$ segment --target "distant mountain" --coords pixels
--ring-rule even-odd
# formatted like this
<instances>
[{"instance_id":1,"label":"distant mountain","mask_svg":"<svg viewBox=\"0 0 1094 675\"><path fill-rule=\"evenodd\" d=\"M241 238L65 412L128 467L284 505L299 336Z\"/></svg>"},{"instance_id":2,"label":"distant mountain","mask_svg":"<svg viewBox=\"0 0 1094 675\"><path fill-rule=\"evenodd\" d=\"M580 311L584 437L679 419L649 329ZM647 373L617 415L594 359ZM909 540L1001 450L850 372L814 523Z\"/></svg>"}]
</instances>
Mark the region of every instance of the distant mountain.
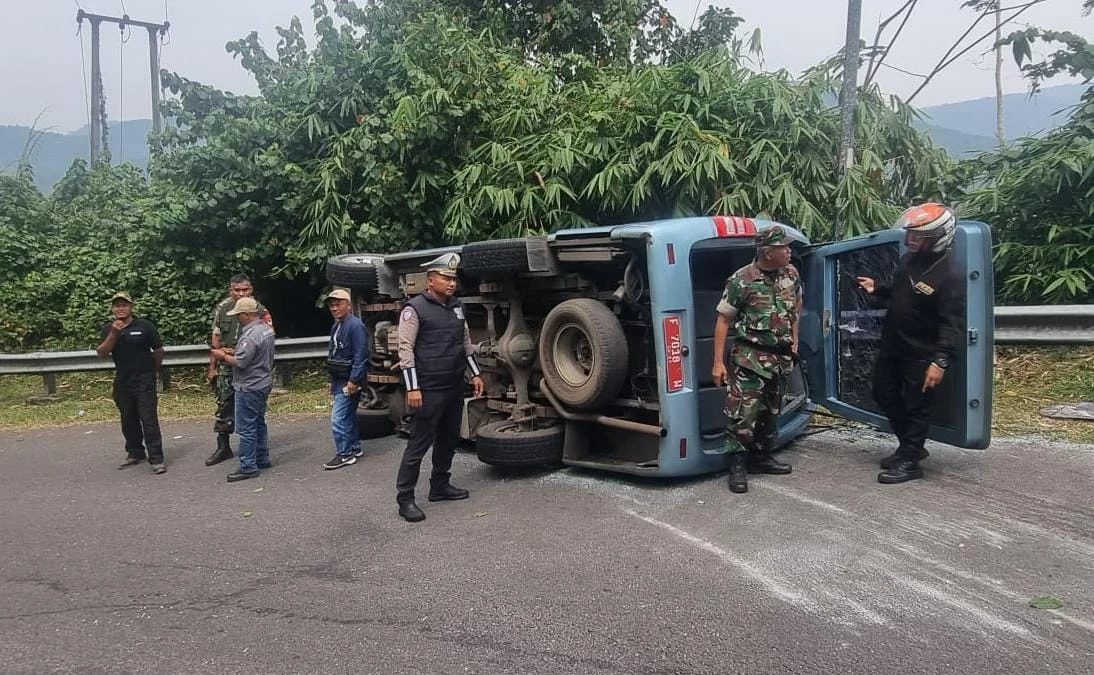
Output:
<instances>
[{"instance_id":1,"label":"distant mountain","mask_svg":"<svg viewBox=\"0 0 1094 675\"><path fill-rule=\"evenodd\" d=\"M931 134L936 143L956 156L990 150L995 147L995 97L977 99L923 108L924 118L920 126ZM1004 115L1006 138L1010 142L1021 137L1036 135L1061 125L1068 117L1068 108L1077 104L1088 85L1075 84L1048 87L1032 98L1025 94L1011 94L1004 96Z\"/></svg>"},{"instance_id":2,"label":"distant mountain","mask_svg":"<svg viewBox=\"0 0 1094 675\"><path fill-rule=\"evenodd\" d=\"M90 141L87 126L82 129L69 133L44 132L31 150L30 156L37 186L44 192L50 191L55 183L62 178L73 160L79 157L90 158ZM113 163L130 162L143 169L146 165L148 157L147 136L151 128L151 120L130 120L123 122L110 121L108 139ZM29 127L0 125L0 170L11 170L22 157L33 132Z\"/></svg>"},{"instance_id":3,"label":"distant mountain","mask_svg":"<svg viewBox=\"0 0 1094 675\"><path fill-rule=\"evenodd\" d=\"M964 158L993 149L997 146L996 139L992 136L969 134L949 128L920 123L916 125L930 135L935 145L946 149L950 155L956 158Z\"/></svg>"}]
</instances>

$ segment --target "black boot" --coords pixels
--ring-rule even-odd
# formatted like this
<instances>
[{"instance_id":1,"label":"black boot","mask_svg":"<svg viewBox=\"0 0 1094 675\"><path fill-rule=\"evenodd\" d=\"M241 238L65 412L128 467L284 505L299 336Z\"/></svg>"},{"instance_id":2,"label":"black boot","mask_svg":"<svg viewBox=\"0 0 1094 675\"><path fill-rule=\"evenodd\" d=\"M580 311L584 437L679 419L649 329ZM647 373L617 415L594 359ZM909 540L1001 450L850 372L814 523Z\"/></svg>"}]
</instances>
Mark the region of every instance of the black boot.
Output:
<instances>
[{"instance_id":1,"label":"black boot","mask_svg":"<svg viewBox=\"0 0 1094 675\"><path fill-rule=\"evenodd\" d=\"M469 497L469 490L456 487L447 482L435 485L431 484L428 500L432 502L447 500L461 500Z\"/></svg>"},{"instance_id":2,"label":"black boot","mask_svg":"<svg viewBox=\"0 0 1094 675\"><path fill-rule=\"evenodd\" d=\"M923 472L917 461L901 459L894 467L879 473L877 478L879 483L886 484L895 484L923 478Z\"/></svg>"},{"instance_id":3,"label":"black boot","mask_svg":"<svg viewBox=\"0 0 1094 675\"><path fill-rule=\"evenodd\" d=\"M882 469L889 470L894 469L900 462L902 460L898 451L880 460L880 466ZM925 448L921 448L918 453L918 457L917 461L921 461L929 456L929 452Z\"/></svg>"},{"instance_id":4,"label":"black boot","mask_svg":"<svg viewBox=\"0 0 1094 675\"><path fill-rule=\"evenodd\" d=\"M770 453L756 452L749 455L747 462L747 469L748 473L759 474L784 475L792 473L792 469L791 465L777 461Z\"/></svg>"},{"instance_id":5,"label":"black boot","mask_svg":"<svg viewBox=\"0 0 1094 675\"><path fill-rule=\"evenodd\" d=\"M400 501L398 505L399 515L409 522L418 522L423 521L426 517L425 515L412 499L411 501Z\"/></svg>"},{"instance_id":6,"label":"black boot","mask_svg":"<svg viewBox=\"0 0 1094 675\"><path fill-rule=\"evenodd\" d=\"M728 484L730 491L734 493L744 493L748 492L746 465L745 453L734 453L730 458Z\"/></svg>"},{"instance_id":7,"label":"black boot","mask_svg":"<svg viewBox=\"0 0 1094 675\"><path fill-rule=\"evenodd\" d=\"M205 466L212 466L233 457L233 452L230 446L230 437L228 433L221 432L217 434L217 448L205 461Z\"/></svg>"}]
</instances>

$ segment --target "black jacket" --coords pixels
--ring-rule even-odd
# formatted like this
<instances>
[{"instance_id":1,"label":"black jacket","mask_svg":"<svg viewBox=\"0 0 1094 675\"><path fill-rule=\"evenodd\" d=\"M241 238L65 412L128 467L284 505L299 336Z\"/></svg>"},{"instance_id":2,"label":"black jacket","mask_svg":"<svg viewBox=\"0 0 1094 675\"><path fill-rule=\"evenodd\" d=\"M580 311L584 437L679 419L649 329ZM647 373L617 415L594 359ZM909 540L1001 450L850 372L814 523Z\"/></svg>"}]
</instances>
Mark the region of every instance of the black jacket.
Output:
<instances>
[{"instance_id":1,"label":"black jacket","mask_svg":"<svg viewBox=\"0 0 1094 675\"><path fill-rule=\"evenodd\" d=\"M963 275L955 263L952 250L941 254L909 254L902 258L891 282L887 284L879 283L875 290L875 296L887 302L888 308L881 340L881 355L913 360L953 360L963 339L965 323L965 285Z\"/></svg>"}]
</instances>

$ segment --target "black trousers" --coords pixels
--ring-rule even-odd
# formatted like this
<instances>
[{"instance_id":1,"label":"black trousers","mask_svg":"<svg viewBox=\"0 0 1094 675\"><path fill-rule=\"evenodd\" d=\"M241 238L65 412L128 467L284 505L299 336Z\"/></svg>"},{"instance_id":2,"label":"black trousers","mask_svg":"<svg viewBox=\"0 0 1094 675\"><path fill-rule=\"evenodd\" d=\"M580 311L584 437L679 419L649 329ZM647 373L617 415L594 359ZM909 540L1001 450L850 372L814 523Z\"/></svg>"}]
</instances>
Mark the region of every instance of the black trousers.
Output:
<instances>
[{"instance_id":1,"label":"black trousers","mask_svg":"<svg viewBox=\"0 0 1094 675\"><path fill-rule=\"evenodd\" d=\"M433 446L431 484L437 486L448 484L452 462L459 439L463 408L462 386L446 390L435 390L423 391L423 402L421 408L413 415L410 434L397 477L397 502L413 501L422 461L429 448Z\"/></svg>"},{"instance_id":2,"label":"black trousers","mask_svg":"<svg viewBox=\"0 0 1094 675\"><path fill-rule=\"evenodd\" d=\"M122 431L128 456L140 459L147 458L150 464L158 464L164 461L162 437L158 419L158 400L154 375L135 382L114 382L113 399L120 413Z\"/></svg>"},{"instance_id":3,"label":"black trousers","mask_svg":"<svg viewBox=\"0 0 1094 675\"><path fill-rule=\"evenodd\" d=\"M923 392L923 385L926 372L930 362L925 360L912 360L882 355L876 361L873 377L873 396L887 417L893 430L899 441L898 454L901 458L915 461L919 459L929 429L931 412L937 388Z\"/></svg>"}]
</instances>

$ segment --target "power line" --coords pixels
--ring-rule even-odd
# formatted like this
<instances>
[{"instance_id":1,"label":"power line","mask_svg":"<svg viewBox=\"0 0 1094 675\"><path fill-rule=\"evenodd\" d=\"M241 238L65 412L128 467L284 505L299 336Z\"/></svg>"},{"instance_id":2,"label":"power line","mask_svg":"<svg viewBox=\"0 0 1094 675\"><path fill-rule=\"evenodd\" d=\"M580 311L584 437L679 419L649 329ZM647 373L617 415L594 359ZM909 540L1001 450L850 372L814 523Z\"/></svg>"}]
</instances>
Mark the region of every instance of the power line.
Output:
<instances>
[{"instance_id":1,"label":"power line","mask_svg":"<svg viewBox=\"0 0 1094 675\"><path fill-rule=\"evenodd\" d=\"M132 26L140 27L146 29L149 35L149 45L150 73L152 84L152 101L153 127L158 133L160 125L159 104L161 83L157 64L159 53L156 42L156 35L165 33L170 25L166 23L154 23L131 19L127 16L115 17L88 13L80 8L76 18L79 24L88 19L92 28L92 85L91 90L92 108L100 109L101 117L105 120L105 101L102 95L102 86L100 62L99 27L102 22L117 24L123 30ZM99 125L99 117L92 116L91 150L92 164L96 164L99 159L101 147L98 136L100 131L105 140L107 130ZM121 121L124 121L124 45L126 41L123 37L119 51L120 65L120 74L123 92L119 101Z\"/></svg>"}]
</instances>

